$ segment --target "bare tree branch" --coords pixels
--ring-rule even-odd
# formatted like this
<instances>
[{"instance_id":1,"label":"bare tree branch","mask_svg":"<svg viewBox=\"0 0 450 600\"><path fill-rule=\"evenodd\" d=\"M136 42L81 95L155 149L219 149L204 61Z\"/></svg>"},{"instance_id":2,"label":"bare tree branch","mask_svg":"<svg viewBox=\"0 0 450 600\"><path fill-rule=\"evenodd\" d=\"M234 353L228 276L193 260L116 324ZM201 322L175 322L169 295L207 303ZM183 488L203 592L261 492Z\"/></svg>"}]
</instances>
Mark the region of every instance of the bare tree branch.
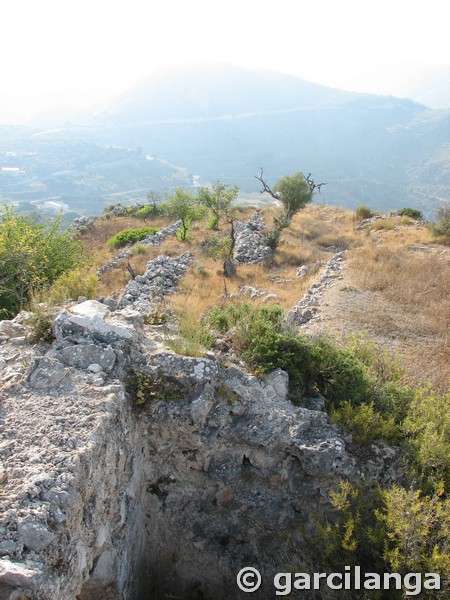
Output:
<instances>
[{"instance_id":1,"label":"bare tree branch","mask_svg":"<svg viewBox=\"0 0 450 600\"><path fill-rule=\"evenodd\" d=\"M321 188L323 185L327 185L327 183L326 182L322 182L318 184L314 184L316 183L311 179L311 173L308 173L307 178L306 176L305 180L309 186L311 192L314 192L315 189L318 189L319 193L321 192Z\"/></svg>"},{"instance_id":2,"label":"bare tree branch","mask_svg":"<svg viewBox=\"0 0 450 600\"><path fill-rule=\"evenodd\" d=\"M131 262L127 261L126 266L127 270L128 270L133 280L135 279L137 275L130 263Z\"/></svg>"},{"instance_id":3,"label":"bare tree branch","mask_svg":"<svg viewBox=\"0 0 450 600\"><path fill-rule=\"evenodd\" d=\"M255 178L259 180L262 184L264 189L259 192L262 193L266 192L270 194L274 199L278 200L279 198L278 194L272 191L271 189L266 183L263 179L263 169L261 166L260 170L261 170L260 176L255 176Z\"/></svg>"}]
</instances>

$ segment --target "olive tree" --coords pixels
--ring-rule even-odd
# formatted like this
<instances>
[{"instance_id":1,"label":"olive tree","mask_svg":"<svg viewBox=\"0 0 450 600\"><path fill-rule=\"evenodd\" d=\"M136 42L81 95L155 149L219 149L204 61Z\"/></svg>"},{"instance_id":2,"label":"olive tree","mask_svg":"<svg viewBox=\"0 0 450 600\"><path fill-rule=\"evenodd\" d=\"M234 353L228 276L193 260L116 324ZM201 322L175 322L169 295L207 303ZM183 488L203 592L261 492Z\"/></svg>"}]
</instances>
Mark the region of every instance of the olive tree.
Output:
<instances>
[{"instance_id":1,"label":"olive tree","mask_svg":"<svg viewBox=\"0 0 450 600\"><path fill-rule=\"evenodd\" d=\"M238 186L231 186L217 182L209 188L199 188L198 197L200 204L206 207L211 213L211 217L209 221L209 227L213 230L219 230L220 218L225 218L226 222L229 214L230 214L232 202L236 199L238 192Z\"/></svg>"},{"instance_id":2,"label":"olive tree","mask_svg":"<svg viewBox=\"0 0 450 600\"><path fill-rule=\"evenodd\" d=\"M282 205L282 213L275 218L275 229L268 234L268 243L274 250L277 246L283 229L288 227L294 215L311 202L316 189L320 192L322 186L327 184L324 182L317 184L312 180L310 172L305 178L304 173L298 172L290 176L285 176L278 181L272 190L267 184L263 178L263 170L261 167L261 172L259 176L255 176L263 185L262 193L268 193L278 202Z\"/></svg>"},{"instance_id":3,"label":"olive tree","mask_svg":"<svg viewBox=\"0 0 450 600\"><path fill-rule=\"evenodd\" d=\"M167 215L175 218L181 221L181 225L178 231L178 236L181 241L187 241L190 236L190 230L194 221L203 218L205 210L200 204L198 200L191 191L187 191L180 187L178 187L173 194L169 196L164 204L164 211Z\"/></svg>"}]
</instances>

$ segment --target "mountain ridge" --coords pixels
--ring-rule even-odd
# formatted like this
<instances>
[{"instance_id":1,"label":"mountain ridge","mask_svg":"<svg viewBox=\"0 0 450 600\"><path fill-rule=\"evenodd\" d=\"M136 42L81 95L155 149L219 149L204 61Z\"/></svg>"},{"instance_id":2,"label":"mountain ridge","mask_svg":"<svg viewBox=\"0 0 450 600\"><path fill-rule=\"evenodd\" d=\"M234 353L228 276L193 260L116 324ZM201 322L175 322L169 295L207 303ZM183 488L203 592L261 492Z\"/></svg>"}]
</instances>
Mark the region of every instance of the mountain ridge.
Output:
<instances>
[{"instance_id":1,"label":"mountain ridge","mask_svg":"<svg viewBox=\"0 0 450 600\"><path fill-rule=\"evenodd\" d=\"M14 178L0 173L0 195L14 199L36 199L38 188L42 197L59 197L74 210L99 212L109 203L111 194L122 194L131 201L142 199L139 190L169 191L178 185L193 187L219 181L238 185L243 195L260 192L254 175L263 167L271 183L290 172L302 171L328 183L320 197L321 202L353 208L359 204L368 204L382 211L409 206L421 209L429 219L438 205L450 197L450 139L450 111L434 110L408 99L339 90L273 71L244 69L226 65L166 71L142 81L104 110L35 137L36 131L0 145L0 166L11 163L11 151L20 148L16 162L22 173ZM119 175L115 166L119 147L122 161ZM104 166L99 170L99 156ZM30 158L36 151L39 159Z\"/></svg>"}]
</instances>

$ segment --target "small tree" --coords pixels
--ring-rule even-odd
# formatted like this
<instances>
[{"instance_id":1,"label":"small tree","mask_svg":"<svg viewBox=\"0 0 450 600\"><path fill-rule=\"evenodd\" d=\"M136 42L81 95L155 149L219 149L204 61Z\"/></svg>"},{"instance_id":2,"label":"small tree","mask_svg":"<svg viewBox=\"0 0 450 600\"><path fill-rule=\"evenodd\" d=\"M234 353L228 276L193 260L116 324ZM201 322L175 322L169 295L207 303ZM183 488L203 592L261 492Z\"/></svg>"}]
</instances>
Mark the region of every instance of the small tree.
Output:
<instances>
[{"instance_id":1,"label":"small tree","mask_svg":"<svg viewBox=\"0 0 450 600\"><path fill-rule=\"evenodd\" d=\"M229 214L233 200L236 199L238 192L238 186L231 186L217 182L210 188L202 188L199 190L198 197L200 204L210 210L211 216L209 223L209 229L218 230L219 228L220 219Z\"/></svg>"},{"instance_id":2,"label":"small tree","mask_svg":"<svg viewBox=\"0 0 450 600\"><path fill-rule=\"evenodd\" d=\"M313 194L313 190L308 182L302 173L298 172L291 176L286 176L279 180L274 187L274 192L277 197L283 206L284 212L283 218L290 221L294 215L312 201Z\"/></svg>"},{"instance_id":3,"label":"small tree","mask_svg":"<svg viewBox=\"0 0 450 600\"><path fill-rule=\"evenodd\" d=\"M141 219L146 223L147 218L159 216L163 213L162 206L162 200L161 195L157 192L150 190L147 195L147 203L136 210L133 214L134 217Z\"/></svg>"},{"instance_id":4,"label":"small tree","mask_svg":"<svg viewBox=\"0 0 450 600\"><path fill-rule=\"evenodd\" d=\"M181 241L187 241L190 236L190 231L193 221L201 219L204 215L204 208L200 206L198 200L192 192L184 190L183 188L177 188L171 196L170 195L164 205L165 213L169 216L179 219L181 222L181 226L178 232L178 236Z\"/></svg>"},{"instance_id":5,"label":"small tree","mask_svg":"<svg viewBox=\"0 0 450 600\"><path fill-rule=\"evenodd\" d=\"M300 171L291 176L286 176L279 180L272 190L263 179L263 169L261 168L260 176L254 176L264 185L260 193L268 192L277 202L281 203L283 210L282 214L275 218L275 228L268 236L269 245L275 250L278 245L280 236L283 229L288 227L294 215L312 201L313 195L316 189L320 192L322 186L327 184L324 182L317 184L312 180L310 172L306 177Z\"/></svg>"}]
</instances>

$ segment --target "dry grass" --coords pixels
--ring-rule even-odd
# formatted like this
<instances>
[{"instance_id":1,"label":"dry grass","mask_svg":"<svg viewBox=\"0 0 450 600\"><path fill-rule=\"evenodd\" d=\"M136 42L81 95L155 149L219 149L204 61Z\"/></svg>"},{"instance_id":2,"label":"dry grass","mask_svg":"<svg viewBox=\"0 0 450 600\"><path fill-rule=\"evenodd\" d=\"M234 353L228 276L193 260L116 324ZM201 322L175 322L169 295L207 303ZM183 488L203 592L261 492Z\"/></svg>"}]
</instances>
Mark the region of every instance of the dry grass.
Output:
<instances>
[{"instance_id":1,"label":"dry grass","mask_svg":"<svg viewBox=\"0 0 450 600\"><path fill-rule=\"evenodd\" d=\"M300 239L303 243L312 243L315 248L323 249L332 246L342 249L348 248L354 243L358 241L360 236L354 229L355 224L353 213L347 210L336 207L319 205L310 205L303 211L297 214L292 223L292 230L298 234Z\"/></svg>"},{"instance_id":2,"label":"dry grass","mask_svg":"<svg viewBox=\"0 0 450 600\"><path fill-rule=\"evenodd\" d=\"M356 249L351 260L351 266L354 271L353 279L358 286L373 291L382 292L384 298L403 307L413 321L420 315L426 316L429 329L434 333L442 329L442 324L448 318L449 272L448 256L446 252L429 250L423 251L401 248L392 244L380 246L372 243L366 243L363 247Z\"/></svg>"},{"instance_id":3,"label":"dry grass","mask_svg":"<svg viewBox=\"0 0 450 600\"><path fill-rule=\"evenodd\" d=\"M170 224L173 220L166 218L157 218L150 220L146 223L136 218L124 216L107 219L101 219L97 221L88 230L81 234L80 238L86 255L94 257L94 267L98 268L112 259L120 250L108 248L107 241L114 235L123 230L149 226L160 227L164 227Z\"/></svg>"},{"instance_id":4,"label":"dry grass","mask_svg":"<svg viewBox=\"0 0 450 600\"><path fill-rule=\"evenodd\" d=\"M428 378L438 388L445 388L449 376L450 354L449 332L450 322L450 301L449 257L447 251L439 247L421 251L403 247L390 241L382 245L369 241L354 251L349 263L352 275L352 281L360 290L373 292L361 310L353 312L353 318L363 326L368 326L375 335L384 339L401 340L403 359L407 374L408 381L416 384Z\"/></svg>"}]
</instances>

